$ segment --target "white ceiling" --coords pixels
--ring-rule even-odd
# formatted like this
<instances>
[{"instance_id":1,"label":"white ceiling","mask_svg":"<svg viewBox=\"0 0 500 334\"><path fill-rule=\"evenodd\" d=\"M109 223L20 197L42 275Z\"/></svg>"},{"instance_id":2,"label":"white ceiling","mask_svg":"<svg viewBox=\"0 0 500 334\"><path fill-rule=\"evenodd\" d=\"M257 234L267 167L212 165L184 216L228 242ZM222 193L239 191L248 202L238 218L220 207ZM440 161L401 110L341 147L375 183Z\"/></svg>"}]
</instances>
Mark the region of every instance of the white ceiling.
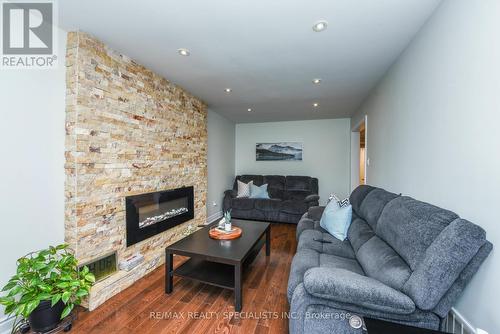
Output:
<instances>
[{"instance_id":1,"label":"white ceiling","mask_svg":"<svg viewBox=\"0 0 500 334\"><path fill-rule=\"evenodd\" d=\"M142 0L59 0L59 26L69 31L80 30L90 33L120 52L129 56L204 100L210 108L237 122L252 122L350 117L438 5L439 0ZM329 22L328 30L318 33L312 31L312 24L321 18ZM191 57L182 57L177 54L178 47L191 50ZM317 77L322 79L321 86L313 85L311 80ZM226 87L234 89L229 95L223 91ZM319 102L320 108L312 108L312 102Z\"/></svg>"}]
</instances>

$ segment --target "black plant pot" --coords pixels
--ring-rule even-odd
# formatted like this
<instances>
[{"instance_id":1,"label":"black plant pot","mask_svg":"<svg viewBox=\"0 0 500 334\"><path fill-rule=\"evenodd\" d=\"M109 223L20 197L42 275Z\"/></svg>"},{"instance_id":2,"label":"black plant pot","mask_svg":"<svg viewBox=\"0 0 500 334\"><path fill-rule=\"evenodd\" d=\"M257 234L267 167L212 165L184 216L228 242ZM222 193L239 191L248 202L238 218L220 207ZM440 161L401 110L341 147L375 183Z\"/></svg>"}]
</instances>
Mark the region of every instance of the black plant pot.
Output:
<instances>
[{"instance_id":1,"label":"black plant pot","mask_svg":"<svg viewBox=\"0 0 500 334\"><path fill-rule=\"evenodd\" d=\"M29 318L29 322L31 329L35 332L47 332L53 329L58 325L61 320L60 318L65 306L65 305L61 300L55 305L51 308L51 301L45 300L41 301L37 308L30 314Z\"/></svg>"}]
</instances>

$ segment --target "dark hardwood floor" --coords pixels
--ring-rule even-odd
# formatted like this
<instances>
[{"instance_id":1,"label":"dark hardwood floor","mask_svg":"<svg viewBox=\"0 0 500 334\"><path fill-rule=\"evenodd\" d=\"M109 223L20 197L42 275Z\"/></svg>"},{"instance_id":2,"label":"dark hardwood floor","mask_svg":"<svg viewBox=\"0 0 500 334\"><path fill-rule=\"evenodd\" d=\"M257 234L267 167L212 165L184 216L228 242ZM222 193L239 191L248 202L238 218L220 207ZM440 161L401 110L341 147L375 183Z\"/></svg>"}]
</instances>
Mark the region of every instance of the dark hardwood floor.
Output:
<instances>
[{"instance_id":1,"label":"dark hardwood floor","mask_svg":"<svg viewBox=\"0 0 500 334\"><path fill-rule=\"evenodd\" d=\"M288 318L281 316L289 310L286 294L289 270L291 261L296 249L295 232L295 225L281 224L271 224L271 257L266 259L264 246L252 265L244 272L243 293L243 308L239 316L234 311L234 297L232 291L176 277L174 279L174 292L168 296L164 292L164 266L160 267L108 301L92 312L80 311L71 333L223 333L288 333ZM174 260L174 268L186 259L175 255Z\"/></svg>"}]
</instances>

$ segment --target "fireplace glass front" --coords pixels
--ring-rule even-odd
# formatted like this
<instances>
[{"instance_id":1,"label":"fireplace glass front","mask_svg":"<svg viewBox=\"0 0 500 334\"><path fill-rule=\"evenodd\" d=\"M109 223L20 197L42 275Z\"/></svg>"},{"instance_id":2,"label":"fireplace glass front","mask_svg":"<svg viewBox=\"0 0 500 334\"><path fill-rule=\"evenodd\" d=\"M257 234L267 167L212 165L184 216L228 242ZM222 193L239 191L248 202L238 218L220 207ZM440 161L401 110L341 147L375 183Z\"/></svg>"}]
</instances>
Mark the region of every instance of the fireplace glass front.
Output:
<instances>
[{"instance_id":1,"label":"fireplace glass front","mask_svg":"<svg viewBox=\"0 0 500 334\"><path fill-rule=\"evenodd\" d=\"M186 187L170 190L126 197L127 240L127 246L131 245L194 218L194 204L193 187Z\"/></svg>"}]
</instances>

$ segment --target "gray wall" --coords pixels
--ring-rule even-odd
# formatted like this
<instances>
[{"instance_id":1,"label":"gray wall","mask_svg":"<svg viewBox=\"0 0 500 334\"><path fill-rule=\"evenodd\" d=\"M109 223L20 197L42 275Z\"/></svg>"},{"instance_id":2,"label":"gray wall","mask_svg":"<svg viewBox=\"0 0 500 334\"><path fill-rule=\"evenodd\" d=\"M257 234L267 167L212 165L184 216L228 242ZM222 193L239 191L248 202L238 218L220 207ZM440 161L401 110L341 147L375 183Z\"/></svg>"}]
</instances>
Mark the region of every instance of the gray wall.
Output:
<instances>
[{"instance_id":1,"label":"gray wall","mask_svg":"<svg viewBox=\"0 0 500 334\"><path fill-rule=\"evenodd\" d=\"M221 215L223 194L224 190L231 188L234 180L235 172L235 124L229 120L215 112L209 109L208 114L207 128L208 134L208 184L207 207L207 220L211 221L217 218Z\"/></svg>"},{"instance_id":2,"label":"gray wall","mask_svg":"<svg viewBox=\"0 0 500 334\"><path fill-rule=\"evenodd\" d=\"M1 157L0 172L2 179L0 183L0 211L2 216L0 246L0 286L4 286L7 281L15 272L17 259L29 252L64 242L64 186L65 174L64 170L65 130L65 56L66 32L56 28L58 35L57 52L59 63L57 68L48 70L2 70L0 76L0 153ZM3 307L0 307L0 333L10 333L12 324L4 318Z\"/></svg>"},{"instance_id":3,"label":"gray wall","mask_svg":"<svg viewBox=\"0 0 500 334\"><path fill-rule=\"evenodd\" d=\"M482 226L487 232L487 237L497 248L500 244L500 232L498 213L500 198L500 130L500 44L497 37L500 30L500 2L496 0L455 0L443 2L435 14L388 73L353 119L354 125L364 114L368 114L368 155L370 162L368 169L368 182L397 193L401 192L455 211L465 218ZM457 308L472 324L493 333L500 333L500 319L498 315L498 302L500 298L500 257L495 249L460 299Z\"/></svg>"},{"instance_id":4,"label":"gray wall","mask_svg":"<svg viewBox=\"0 0 500 334\"><path fill-rule=\"evenodd\" d=\"M289 175L303 175L317 177L319 181L319 190L322 204L331 192L335 192L340 196L348 196L349 192L350 176L350 119L326 119L324 120L277 122L241 124L236 125L236 174L266 174ZM303 142L303 161L256 161L256 153L255 144L259 142L279 142L282 141L292 141Z\"/></svg>"}]
</instances>

